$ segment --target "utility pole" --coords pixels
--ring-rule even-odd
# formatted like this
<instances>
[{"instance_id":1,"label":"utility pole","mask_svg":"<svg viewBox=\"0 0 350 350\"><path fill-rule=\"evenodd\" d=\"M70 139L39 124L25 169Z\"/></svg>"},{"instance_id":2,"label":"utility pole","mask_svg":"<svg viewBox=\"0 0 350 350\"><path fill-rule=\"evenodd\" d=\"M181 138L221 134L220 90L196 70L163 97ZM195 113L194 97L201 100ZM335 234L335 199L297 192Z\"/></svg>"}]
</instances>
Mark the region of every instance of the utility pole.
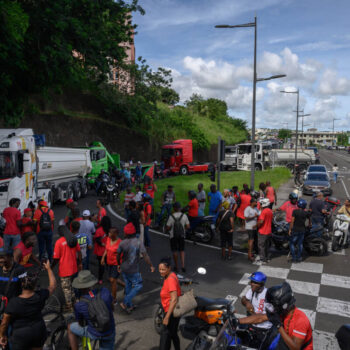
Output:
<instances>
[{"instance_id":1,"label":"utility pole","mask_svg":"<svg viewBox=\"0 0 350 350\"><path fill-rule=\"evenodd\" d=\"M217 190L220 191L220 177L221 163L220 158L221 160L221 138L219 135L218 140L218 149L217 166Z\"/></svg>"},{"instance_id":2,"label":"utility pole","mask_svg":"<svg viewBox=\"0 0 350 350\"><path fill-rule=\"evenodd\" d=\"M341 119L337 118L333 118L332 121L332 135L333 133L332 138L333 138L332 145L333 147L335 143L334 141L336 141L336 140L334 132L334 121L339 120Z\"/></svg>"}]
</instances>

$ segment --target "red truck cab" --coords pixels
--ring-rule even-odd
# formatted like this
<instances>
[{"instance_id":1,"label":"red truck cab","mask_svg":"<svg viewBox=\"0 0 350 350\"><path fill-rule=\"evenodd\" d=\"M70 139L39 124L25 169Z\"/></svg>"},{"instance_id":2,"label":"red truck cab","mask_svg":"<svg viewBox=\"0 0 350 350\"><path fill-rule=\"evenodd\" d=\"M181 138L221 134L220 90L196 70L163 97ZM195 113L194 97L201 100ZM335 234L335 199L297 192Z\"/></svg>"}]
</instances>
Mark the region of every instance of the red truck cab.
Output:
<instances>
[{"instance_id":1,"label":"red truck cab","mask_svg":"<svg viewBox=\"0 0 350 350\"><path fill-rule=\"evenodd\" d=\"M181 139L174 141L170 144L162 146L162 156L161 158L164 163L165 169L172 173L177 174L186 175L190 173L203 172L207 172L210 164L193 164L193 153L192 140L188 139Z\"/></svg>"}]
</instances>

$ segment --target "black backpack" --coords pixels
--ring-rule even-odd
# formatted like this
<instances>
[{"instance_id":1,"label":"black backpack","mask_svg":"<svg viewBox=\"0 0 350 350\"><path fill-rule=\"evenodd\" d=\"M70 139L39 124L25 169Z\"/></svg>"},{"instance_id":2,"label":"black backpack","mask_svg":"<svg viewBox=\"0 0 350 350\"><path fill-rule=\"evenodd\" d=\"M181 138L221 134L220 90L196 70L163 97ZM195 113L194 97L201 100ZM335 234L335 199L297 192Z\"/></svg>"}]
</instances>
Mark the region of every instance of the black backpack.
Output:
<instances>
[{"instance_id":1,"label":"black backpack","mask_svg":"<svg viewBox=\"0 0 350 350\"><path fill-rule=\"evenodd\" d=\"M52 228L52 223L50 215L49 216L50 209L47 210L47 212L44 212L41 208L40 210L42 214L40 218L39 226L41 231L50 231Z\"/></svg>"},{"instance_id":2,"label":"black backpack","mask_svg":"<svg viewBox=\"0 0 350 350\"><path fill-rule=\"evenodd\" d=\"M184 227L181 222L182 218L184 214L182 213L180 217L179 218L175 218L174 215L171 215L174 220L173 230L174 238L183 238L185 235L185 231Z\"/></svg>"},{"instance_id":3,"label":"black backpack","mask_svg":"<svg viewBox=\"0 0 350 350\"><path fill-rule=\"evenodd\" d=\"M90 320L95 330L100 333L104 333L110 330L110 313L108 307L104 301L101 297L100 291L95 295L91 290L88 294L92 297L90 299L86 298L80 299L88 304L88 312Z\"/></svg>"}]
</instances>

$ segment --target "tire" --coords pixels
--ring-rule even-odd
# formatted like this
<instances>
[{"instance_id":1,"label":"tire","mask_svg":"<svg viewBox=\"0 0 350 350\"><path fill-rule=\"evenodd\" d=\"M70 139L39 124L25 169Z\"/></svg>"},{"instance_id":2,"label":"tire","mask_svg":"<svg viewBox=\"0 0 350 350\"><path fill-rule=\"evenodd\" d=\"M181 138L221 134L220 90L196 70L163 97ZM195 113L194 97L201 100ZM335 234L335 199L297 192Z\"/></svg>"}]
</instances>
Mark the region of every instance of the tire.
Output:
<instances>
[{"instance_id":1,"label":"tire","mask_svg":"<svg viewBox=\"0 0 350 350\"><path fill-rule=\"evenodd\" d=\"M73 184L69 183L71 184L68 184L67 189L67 199L72 198L74 197L74 193Z\"/></svg>"},{"instance_id":2,"label":"tire","mask_svg":"<svg viewBox=\"0 0 350 350\"><path fill-rule=\"evenodd\" d=\"M188 175L189 173L187 166L182 166L180 169L180 174L183 175Z\"/></svg>"},{"instance_id":3,"label":"tire","mask_svg":"<svg viewBox=\"0 0 350 350\"><path fill-rule=\"evenodd\" d=\"M254 168L256 172L257 171L262 171L262 167L261 164L255 164Z\"/></svg>"},{"instance_id":4,"label":"tire","mask_svg":"<svg viewBox=\"0 0 350 350\"><path fill-rule=\"evenodd\" d=\"M294 171L294 164L293 163L289 163L285 166L293 173Z\"/></svg>"},{"instance_id":5,"label":"tire","mask_svg":"<svg viewBox=\"0 0 350 350\"><path fill-rule=\"evenodd\" d=\"M209 224L205 226L205 231L206 235L201 239L202 243L209 244L213 239L214 235L211 228Z\"/></svg>"},{"instance_id":6,"label":"tire","mask_svg":"<svg viewBox=\"0 0 350 350\"><path fill-rule=\"evenodd\" d=\"M76 202L77 201L81 198L81 194L82 192L80 183L75 183L74 189L74 193L73 198Z\"/></svg>"},{"instance_id":7,"label":"tire","mask_svg":"<svg viewBox=\"0 0 350 350\"><path fill-rule=\"evenodd\" d=\"M81 184L81 198L85 198L88 192L88 186L86 182L87 181L83 181Z\"/></svg>"},{"instance_id":8,"label":"tire","mask_svg":"<svg viewBox=\"0 0 350 350\"><path fill-rule=\"evenodd\" d=\"M53 350L57 350L67 348L68 342L67 329L67 325L63 324L65 325L61 325L54 330L51 334L49 342L49 344Z\"/></svg>"},{"instance_id":9,"label":"tire","mask_svg":"<svg viewBox=\"0 0 350 350\"><path fill-rule=\"evenodd\" d=\"M154 309L153 315L154 315L153 319L154 321L154 325L155 331L159 334L161 334L162 327L162 323L165 315L164 311L161 305L159 304L157 304Z\"/></svg>"},{"instance_id":10,"label":"tire","mask_svg":"<svg viewBox=\"0 0 350 350\"><path fill-rule=\"evenodd\" d=\"M341 237L342 236L337 236L333 235L332 243L331 247L332 251L336 252L337 251L340 249L340 243L339 245Z\"/></svg>"}]
</instances>

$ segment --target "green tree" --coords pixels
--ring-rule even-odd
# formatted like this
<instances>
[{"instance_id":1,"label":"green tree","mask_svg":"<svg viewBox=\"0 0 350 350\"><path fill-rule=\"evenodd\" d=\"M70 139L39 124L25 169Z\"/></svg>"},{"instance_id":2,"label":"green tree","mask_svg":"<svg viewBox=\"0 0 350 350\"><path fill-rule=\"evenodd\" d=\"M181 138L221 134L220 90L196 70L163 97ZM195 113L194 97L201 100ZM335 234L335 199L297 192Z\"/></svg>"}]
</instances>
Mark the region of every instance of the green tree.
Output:
<instances>
[{"instance_id":1,"label":"green tree","mask_svg":"<svg viewBox=\"0 0 350 350\"><path fill-rule=\"evenodd\" d=\"M349 137L346 133L342 133L337 135L337 145L340 145L345 146L349 145Z\"/></svg>"},{"instance_id":2,"label":"green tree","mask_svg":"<svg viewBox=\"0 0 350 350\"><path fill-rule=\"evenodd\" d=\"M291 138L292 133L291 130L287 129L279 129L278 134L278 138L284 140L290 138Z\"/></svg>"}]
</instances>

